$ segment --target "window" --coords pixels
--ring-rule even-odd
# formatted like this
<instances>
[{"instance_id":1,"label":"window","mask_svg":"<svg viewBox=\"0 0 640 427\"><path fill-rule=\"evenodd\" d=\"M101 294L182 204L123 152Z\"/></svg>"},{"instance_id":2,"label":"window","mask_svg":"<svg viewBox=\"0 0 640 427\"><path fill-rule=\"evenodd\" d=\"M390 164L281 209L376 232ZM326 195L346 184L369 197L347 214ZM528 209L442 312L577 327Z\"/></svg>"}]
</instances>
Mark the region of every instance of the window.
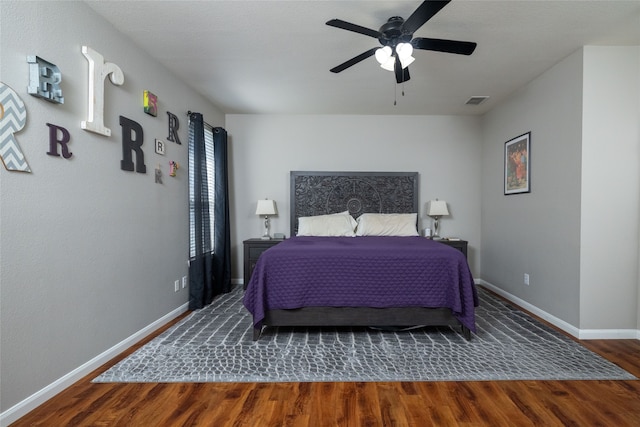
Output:
<instances>
[{"instance_id":1,"label":"window","mask_svg":"<svg viewBox=\"0 0 640 427\"><path fill-rule=\"evenodd\" d=\"M212 252L215 250L213 240L213 233L215 218L214 212L215 164L214 155L213 132L212 128L205 124L204 127L204 166L201 170L202 176L201 196L200 200L196 200L195 175L197 172L195 165L194 140L194 126L190 122L189 133L189 190L190 228L190 258L196 257L196 245L199 243L196 235L196 224L197 216L202 218L203 222L201 239L202 249L201 253Z\"/></svg>"}]
</instances>

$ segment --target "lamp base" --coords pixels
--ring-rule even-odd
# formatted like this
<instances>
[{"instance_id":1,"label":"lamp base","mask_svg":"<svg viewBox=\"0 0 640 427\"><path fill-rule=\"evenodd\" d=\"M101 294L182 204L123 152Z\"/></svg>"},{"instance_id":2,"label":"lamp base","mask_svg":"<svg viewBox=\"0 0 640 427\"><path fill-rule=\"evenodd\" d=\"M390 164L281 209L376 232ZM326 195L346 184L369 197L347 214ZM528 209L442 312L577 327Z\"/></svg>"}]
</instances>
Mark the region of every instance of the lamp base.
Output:
<instances>
[{"instance_id":1,"label":"lamp base","mask_svg":"<svg viewBox=\"0 0 640 427\"><path fill-rule=\"evenodd\" d=\"M269 234L269 219L267 215L265 215L264 226L264 233L261 238L263 240L270 240L272 239L270 235Z\"/></svg>"},{"instance_id":2,"label":"lamp base","mask_svg":"<svg viewBox=\"0 0 640 427\"><path fill-rule=\"evenodd\" d=\"M432 240L442 240L442 239L439 235L440 228L439 225L439 221L440 217L438 216L434 216L435 221L434 226L434 233L432 237Z\"/></svg>"}]
</instances>

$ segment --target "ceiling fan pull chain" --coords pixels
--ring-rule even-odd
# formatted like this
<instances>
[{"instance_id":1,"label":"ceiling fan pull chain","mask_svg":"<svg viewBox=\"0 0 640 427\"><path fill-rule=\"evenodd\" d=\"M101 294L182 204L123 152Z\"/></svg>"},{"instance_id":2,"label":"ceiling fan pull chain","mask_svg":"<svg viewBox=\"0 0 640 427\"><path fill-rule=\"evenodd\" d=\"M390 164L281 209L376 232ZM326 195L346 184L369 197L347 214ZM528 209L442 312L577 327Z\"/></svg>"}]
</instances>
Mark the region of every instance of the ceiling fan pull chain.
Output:
<instances>
[{"instance_id":1,"label":"ceiling fan pull chain","mask_svg":"<svg viewBox=\"0 0 640 427\"><path fill-rule=\"evenodd\" d=\"M394 106L398 105L397 104L397 84L394 84Z\"/></svg>"}]
</instances>

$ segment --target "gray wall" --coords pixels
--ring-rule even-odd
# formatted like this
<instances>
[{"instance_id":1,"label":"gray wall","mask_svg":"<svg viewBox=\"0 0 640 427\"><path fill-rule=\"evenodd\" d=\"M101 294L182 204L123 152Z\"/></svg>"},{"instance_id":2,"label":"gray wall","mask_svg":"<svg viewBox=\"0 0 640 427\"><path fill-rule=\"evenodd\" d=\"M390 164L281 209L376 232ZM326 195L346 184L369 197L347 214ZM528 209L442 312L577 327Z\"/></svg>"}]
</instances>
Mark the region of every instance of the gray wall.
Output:
<instances>
[{"instance_id":1,"label":"gray wall","mask_svg":"<svg viewBox=\"0 0 640 427\"><path fill-rule=\"evenodd\" d=\"M483 121L482 222L481 267L483 280L580 330L580 337L587 338L604 330L619 330L627 337L635 335L640 314L638 302L638 250L640 142L639 122L640 112L640 49L636 47L615 48L587 47L570 56L518 91L510 99L487 114ZM532 132L531 154L532 190L530 194L502 196L503 151L504 141L528 131ZM524 273L530 274L531 284L526 287L523 282Z\"/></svg>"},{"instance_id":2,"label":"gray wall","mask_svg":"<svg viewBox=\"0 0 640 427\"><path fill-rule=\"evenodd\" d=\"M187 302L187 288L174 294L173 281L187 274L188 243L187 130L186 110L201 111L211 124L224 125L222 113L151 59L80 2L14 2L2 0L1 22L2 34L0 79L19 93L28 110L27 126L16 135L34 173L9 172L0 166L1 404L2 412L41 389ZM80 122L87 119L88 64L81 52L82 44L91 47L124 70L125 84L118 87L105 82L105 125L113 130L110 138L81 130ZM57 65L62 72L64 105L56 105L29 95L27 55L37 55ZM135 120L143 127L146 175L120 170L122 132L119 123L119 115ZM48 122L66 128L71 136L72 159L48 156ZM142 112L142 93L146 88L159 96L159 114L155 118ZM167 141L167 110L179 115L181 146ZM166 157L154 153L153 142L156 137L168 143ZM168 160L176 160L182 167L175 178L169 177ZM154 183L154 168L161 163L164 175L162 185Z\"/></svg>"},{"instance_id":3,"label":"gray wall","mask_svg":"<svg viewBox=\"0 0 640 427\"><path fill-rule=\"evenodd\" d=\"M425 214L426 201L439 198L448 202L452 215L441 220L441 235L461 237L469 241L470 250L469 257L473 273L480 275L480 180L481 129L479 116L378 116L286 115L226 115L226 126L231 136L232 164L232 217L234 221L232 235L234 258L234 277L242 277L242 240L262 235L263 223L255 214L257 200L267 197L275 200L280 214L271 220L271 231L289 234L289 174L290 170L332 171L419 171L420 212L421 228L432 222Z\"/></svg>"},{"instance_id":4,"label":"gray wall","mask_svg":"<svg viewBox=\"0 0 640 427\"><path fill-rule=\"evenodd\" d=\"M638 304L638 238L640 215L640 47L601 47L589 46L584 48L583 112L581 256L580 329L618 329L635 327L640 316Z\"/></svg>"},{"instance_id":5,"label":"gray wall","mask_svg":"<svg viewBox=\"0 0 640 427\"><path fill-rule=\"evenodd\" d=\"M482 279L576 326L579 321L580 278L580 208L581 174L582 54L579 52L569 57L517 92L509 100L485 115L483 123L482 214ZM504 196L504 143L510 139L531 130L531 193ZM530 274L530 286L524 286L523 275Z\"/></svg>"}]
</instances>

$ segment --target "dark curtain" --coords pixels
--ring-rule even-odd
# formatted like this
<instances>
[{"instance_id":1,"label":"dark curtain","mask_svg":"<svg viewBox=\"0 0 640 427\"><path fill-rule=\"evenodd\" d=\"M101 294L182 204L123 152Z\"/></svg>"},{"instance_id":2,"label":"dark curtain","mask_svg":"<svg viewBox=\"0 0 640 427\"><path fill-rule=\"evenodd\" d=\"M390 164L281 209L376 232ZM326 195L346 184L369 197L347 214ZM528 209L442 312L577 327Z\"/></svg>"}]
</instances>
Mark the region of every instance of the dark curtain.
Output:
<instances>
[{"instance_id":1,"label":"dark curtain","mask_svg":"<svg viewBox=\"0 0 640 427\"><path fill-rule=\"evenodd\" d=\"M231 291L230 241L228 195L227 134L223 128L213 128L213 147L209 146L205 138L205 124L201 113L190 113L189 147L190 167L190 194L191 248L189 271L189 309L193 310L201 308L210 303L217 294ZM207 166L213 164L213 177L209 176ZM214 212L210 212L210 198L213 199Z\"/></svg>"},{"instance_id":2,"label":"dark curtain","mask_svg":"<svg viewBox=\"0 0 640 427\"><path fill-rule=\"evenodd\" d=\"M214 279L214 294L231 292L231 256L230 233L229 204L228 179L228 159L227 133L224 128L218 127L214 127L213 132L215 167L215 201L214 206L215 214L214 237L214 261L213 265Z\"/></svg>"}]
</instances>

